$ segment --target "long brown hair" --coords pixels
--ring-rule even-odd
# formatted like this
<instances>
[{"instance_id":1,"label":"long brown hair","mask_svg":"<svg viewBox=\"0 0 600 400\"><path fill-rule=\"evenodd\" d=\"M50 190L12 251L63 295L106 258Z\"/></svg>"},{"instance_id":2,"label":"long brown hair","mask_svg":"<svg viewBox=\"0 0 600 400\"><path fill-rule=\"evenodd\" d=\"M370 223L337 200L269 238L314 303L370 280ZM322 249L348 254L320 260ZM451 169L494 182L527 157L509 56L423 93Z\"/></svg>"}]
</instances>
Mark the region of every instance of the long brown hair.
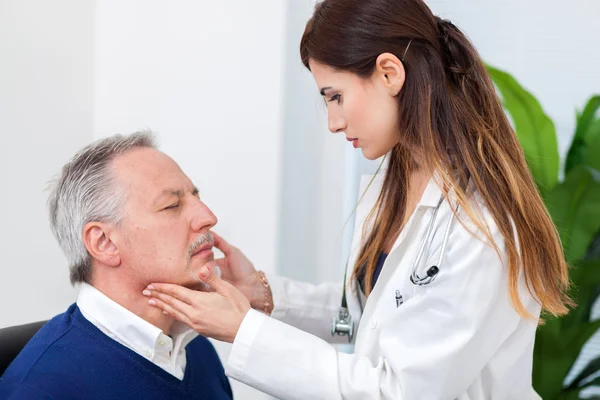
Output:
<instances>
[{"instance_id":1,"label":"long brown hair","mask_svg":"<svg viewBox=\"0 0 600 400\"><path fill-rule=\"evenodd\" d=\"M518 288L520 275L524 278L530 292L547 312L556 315L566 314L572 303L567 294L569 284L568 271L559 237L527 166L521 147L504 111L480 56L463 33L450 22L436 17L422 0L323 0L316 5L313 15L307 24L300 45L301 59L308 69L310 60L366 78L373 74L377 57L383 53L391 53L402 59L406 73L406 80L398 96L399 143L391 151L382 190L372 213L373 223L365 224L364 241L352 275L364 277L365 290L369 295L373 274L380 254L388 238L399 233L406 213L408 179L416 164L414 154L421 155L419 162L430 170L455 171L456 175L442 173L445 196L451 187L460 206L489 241L493 243L489 229L469 200L472 193L466 189L468 183L479 193L503 236L508 257L509 290L513 305L520 315L530 317L519 297ZM514 239L513 222L519 243Z\"/></svg>"}]
</instances>

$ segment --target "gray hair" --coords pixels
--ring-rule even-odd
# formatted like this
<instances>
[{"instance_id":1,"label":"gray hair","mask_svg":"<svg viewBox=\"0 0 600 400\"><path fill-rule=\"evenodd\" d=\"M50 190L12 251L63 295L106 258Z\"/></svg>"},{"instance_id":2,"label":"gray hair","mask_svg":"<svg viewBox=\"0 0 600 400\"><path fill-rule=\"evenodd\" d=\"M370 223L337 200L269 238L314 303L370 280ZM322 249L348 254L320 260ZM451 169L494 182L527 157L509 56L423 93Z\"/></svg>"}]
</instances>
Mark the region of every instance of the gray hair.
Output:
<instances>
[{"instance_id":1,"label":"gray hair","mask_svg":"<svg viewBox=\"0 0 600 400\"><path fill-rule=\"evenodd\" d=\"M51 191L48 201L50 223L51 229L66 257L69 265L71 283L85 282L91 283L91 257L84 244L82 236L83 226L92 221L104 222L118 226L122 219L122 212L127 192L118 186L114 175L110 168L111 162L114 158L134 148L156 148L154 136L151 131L140 131L129 135L116 135L96 141L82 149L63 167L59 177L51 183Z\"/></svg>"}]
</instances>

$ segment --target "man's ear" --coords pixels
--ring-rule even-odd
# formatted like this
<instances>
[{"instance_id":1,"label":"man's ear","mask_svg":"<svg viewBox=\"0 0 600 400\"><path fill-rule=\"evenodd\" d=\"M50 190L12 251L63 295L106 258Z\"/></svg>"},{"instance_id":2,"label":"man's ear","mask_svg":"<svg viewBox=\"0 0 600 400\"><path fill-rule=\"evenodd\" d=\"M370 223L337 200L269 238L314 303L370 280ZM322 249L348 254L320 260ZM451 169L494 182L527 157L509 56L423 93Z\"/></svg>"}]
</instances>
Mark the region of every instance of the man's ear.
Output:
<instances>
[{"instance_id":1,"label":"man's ear","mask_svg":"<svg viewBox=\"0 0 600 400\"><path fill-rule=\"evenodd\" d=\"M378 56L376 61L374 75L375 73L375 78L379 80L387 90L390 95L397 96L404 84L405 80L405 71L403 63L392 53L383 53Z\"/></svg>"},{"instance_id":2,"label":"man's ear","mask_svg":"<svg viewBox=\"0 0 600 400\"><path fill-rule=\"evenodd\" d=\"M112 227L104 223L98 222L88 222L83 229L83 241L85 246L91 257L103 264L112 267L118 267L121 263L121 259L118 247L116 245L111 239Z\"/></svg>"}]
</instances>

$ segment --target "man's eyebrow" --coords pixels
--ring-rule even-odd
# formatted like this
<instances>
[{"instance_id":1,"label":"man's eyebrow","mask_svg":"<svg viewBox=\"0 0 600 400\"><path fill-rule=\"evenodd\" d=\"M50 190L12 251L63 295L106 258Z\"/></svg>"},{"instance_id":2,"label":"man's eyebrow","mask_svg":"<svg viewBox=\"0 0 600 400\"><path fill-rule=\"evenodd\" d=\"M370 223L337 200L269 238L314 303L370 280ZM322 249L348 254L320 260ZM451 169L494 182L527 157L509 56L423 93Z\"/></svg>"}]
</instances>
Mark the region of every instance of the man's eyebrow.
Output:
<instances>
[{"instance_id":1,"label":"man's eyebrow","mask_svg":"<svg viewBox=\"0 0 600 400\"><path fill-rule=\"evenodd\" d=\"M320 94L321 96L325 96L325 91L332 89L333 88L328 86L326 87L322 87L320 90Z\"/></svg>"},{"instance_id":2,"label":"man's eyebrow","mask_svg":"<svg viewBox=\"0 0 600 400\"><path fill-rule=\"evenodd\" d=\"M168 189L164 189L166 190L163 190L160 196L160 197L165 196L171 195L179 197L182 197L184 193L183 190Z\"/></svg>"},{"instance_id":3,"label":"man's eyebrow","mask_svg":"<svg viewBox=\"0 0 600 400\"><path fill-rule=\"evenodd\" d=\"M183 197L185 192L184 190L178 189L166 189L161 192L161 193L156 199L155 201L158 201L168 196L175 196L179 198ZM197 187L195 185L192 189L191 194L195 196L199 196L199 191Z\"/></svg>"}]
</instances>

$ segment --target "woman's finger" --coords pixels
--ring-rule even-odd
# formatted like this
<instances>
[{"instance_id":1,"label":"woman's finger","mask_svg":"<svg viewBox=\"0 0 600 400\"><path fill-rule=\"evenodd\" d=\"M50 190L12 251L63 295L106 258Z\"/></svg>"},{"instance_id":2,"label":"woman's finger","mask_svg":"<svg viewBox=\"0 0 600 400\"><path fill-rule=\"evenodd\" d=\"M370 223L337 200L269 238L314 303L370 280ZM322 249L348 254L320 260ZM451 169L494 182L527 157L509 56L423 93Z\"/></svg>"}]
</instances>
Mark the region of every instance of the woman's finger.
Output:
<instances>
[{"instance_id":1,"label":"woman's finger","mask_svg":"<svg viewBox=\"0 0 600 400\"><path fill-rule=\"evenodd\" d=\"M233 249L231 245L224 239L219 235L214 232L211 231L212 234L214 239L214 246L218 248L225 256L227 256L231 253Z\"/></svg>"},{"instance_id":2,"label":"woman's finger","mask_svg":"<svg viewBox=\"0 0 600 400\"><path fill-rule=\"evenodd\" d=\"M192 290L178 285L165 283L152 283L145 289L151 292L156 291L170 296L180 300L188 304L192 304L196 292Z\"/></svg>"},{"instance_id":3,"label":"woman's finger","mask_svg":"<svg viewBox=\"0 0 600 400\"><path fill-rule=\"evenodd\" d=\"M227 268L227 259L225 258L218 258L220 259L215 259L214 261L222 270Z\"/></svg>"},{"instance_id":4,"label":"woman's finger","mask_svg":"<svg viewBox=\"0 0 600 400\"><path fill-rule=\"evenodd\" d=\"M215 273L215 268L208 265L206 265L201 268L199 277L202 282L211 286L216 292L225 297L228 297L227 294L231 285L227 282L223 280Z\"/></svg>"},{"instance_id":5,"label":"woman's finger","mask_svg":"<svg viewBox=\"0 0 600 400\"><path fill-rule=\"evenodd\" d=\"M190 318L176 309L156 298L149 299L149 304L152 306L162 310L166 314L170 315L186 325L193 329L194 325Z\"/></svg>"},{"instance_id":6,"label":"woman's finger","mask_svg":"<svg viewBox=\"0 0 600 400\"><path fill-rule=\"evenodd\" d=\"M163 303L169 305L173 309L189 318L191 318L195 310L191 305L168 294L162 293L160 291L152 290L144 290L143 294L148 297L153 297L149 300L149 304L153 305L151 302L154 300L159 300Z\"/></svg>"}]
</instances>

